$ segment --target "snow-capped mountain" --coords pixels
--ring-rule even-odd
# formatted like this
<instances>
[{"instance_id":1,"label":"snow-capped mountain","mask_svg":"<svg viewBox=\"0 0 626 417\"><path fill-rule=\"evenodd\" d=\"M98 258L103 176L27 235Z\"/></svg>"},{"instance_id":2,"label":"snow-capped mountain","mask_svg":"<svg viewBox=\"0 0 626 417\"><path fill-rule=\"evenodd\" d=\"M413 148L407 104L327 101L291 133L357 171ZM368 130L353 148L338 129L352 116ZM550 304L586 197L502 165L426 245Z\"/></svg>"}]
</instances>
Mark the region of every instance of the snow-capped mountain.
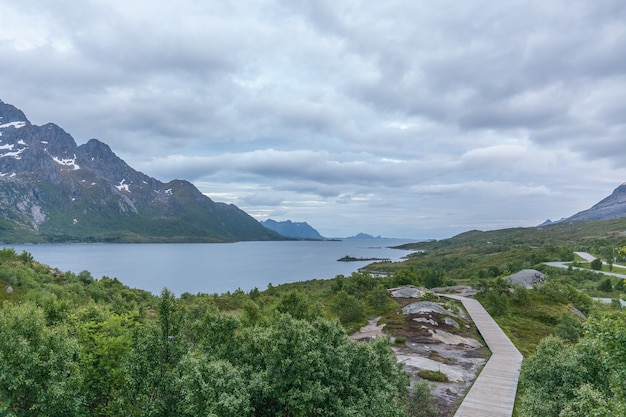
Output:
<instances>
[{"instance_id":1,"label":"snow-capped mountain","mask_svg":"<svg viewBox=\"0 0 626 417\"><path fill-rule=\"evenodd\" d=\"M41 126L31 124L22 111L13 106L0 101L0 241L9 242L68 241L139 241L199 242L279 239L279 235L267 229L246 213L235 206L212 201L188 181L176 180L164 183L135 170L114 154L107 145L95 139L78 147L72 137L57 125L51 123Z\"/></svg>"}]
</instances>

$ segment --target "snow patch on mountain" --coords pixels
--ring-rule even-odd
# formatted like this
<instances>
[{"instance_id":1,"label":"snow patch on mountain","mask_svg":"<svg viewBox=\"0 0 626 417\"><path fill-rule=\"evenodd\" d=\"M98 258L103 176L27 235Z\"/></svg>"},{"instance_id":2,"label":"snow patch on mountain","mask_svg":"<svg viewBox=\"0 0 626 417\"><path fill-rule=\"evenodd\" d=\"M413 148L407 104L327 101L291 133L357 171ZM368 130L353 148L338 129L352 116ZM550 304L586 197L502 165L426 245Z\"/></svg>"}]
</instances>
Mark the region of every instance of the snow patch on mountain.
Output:
<instances>
[{"instance_id":1,"label":"snow patch on mountain","mask_svg":"<svg viewBox=\"0 0 626 417\"><path fill-rule=\"evenodd\" d=\"M118 185L116 186L115 186L119 191L123 191L130 192L129 185L127 184L125 184L126 179L122 179Z\"/></svg>"},{"instance_id":2,"label":"snow patch on mountain","mask_svg":"<svg viewBox=\"0 0 626 417\"><path fill-rule=\"evenodd\" d=\"M14 122L11 122L3 124L0 125L0 129L5 129L11 127L18 129L23 127L26 126L26 122L22 121L18 121Z\"/></svg>"},{"instance_id":3,"label":"snow patch on mountain","mask_svg":"<svg viewBox=\"0 0 626 417\"><path fill-rule=\"evenodd\" d=\"M0 145L0 151L6 150L10 151L0 155L0 157L12 157L16 159L21 159L21 154L28 148L27 146L22 148L20 148L14 151L16 145L12 144L3 144L5 145ZM24 145L26 144L21 141L20 145Z\"/></svg>"},{"instance_id":4,"label":"snow patch on mountain","mask_svg":"<svg viewBox=\"0 0 626 417\"><path fill-rule=\"evenodd\" d=\"M80 169L80 167L76 162L76 156L75 153L73 158L61 159L62 158L53 157L53 160L57 163L61 165L70 167L72 170L76 170Z\"/></svg>"}]
</instances>

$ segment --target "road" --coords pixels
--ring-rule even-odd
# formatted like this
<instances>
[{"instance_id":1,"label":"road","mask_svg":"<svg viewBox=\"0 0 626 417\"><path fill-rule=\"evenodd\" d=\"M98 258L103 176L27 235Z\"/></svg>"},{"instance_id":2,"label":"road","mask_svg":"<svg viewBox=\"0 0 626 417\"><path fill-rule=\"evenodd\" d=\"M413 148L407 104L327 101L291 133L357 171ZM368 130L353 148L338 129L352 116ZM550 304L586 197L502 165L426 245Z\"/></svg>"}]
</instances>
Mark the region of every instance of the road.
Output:
<instances>
[{"instance_id":1,"label":"road","mask_svg":"<svg viewBox=\"0 0 626 417\"><path fill-rule=\"evenodd\" d=\"M544 262L546 265L559 268L568 269L571 265L572 269L583 270L589 271L589 269L577 267L572 266L572 262ZM597 258L586 252L573 252L577 255L583 259L587 262L591 262ZM600 271L591 271L593 272L602 274L621 278L626 279L626 274L622 274L610 272ZM612 265L616 267L626 268L626 266L615 264ZM607 262L603 262L603 264L607 264Z\"/></svg>"},{"instance_id":2,"label":"road","mask_svg":"<svg viewBox=\"0 0 626 417\"><path fill-rule=\"evenodd\" d=\"M578 270L589 271L600 274L626 279L626 274L622 274L618 273L602 271L597 271L584 268L571 266L572 262L544 262L544 264L550 266L559 268L566 269L570 268ZM625 268L624 266L614 264L614 266L619 266ZM586 255L593 256L588 254Z\"/></svg>"},{"instance_id":3,"label":"road","mask_svg":"<svg viewBox=\"0 0 626 417\"><path fill-rule=\"evenodd\" d=\"M571 262L545 262L546 265L559 268L567 269L571 267L578 270L591 271L588 269L571 266ZM626 275L617 273L601 271L592 271L592 272L605 275L610 276L626 279ZM585 252L574 252L586 261L590 262L597 258L592 255ZM600 298L594 297L593 300L608 304L612 302L612 298ZM622 308L626 307L626 301L620 299L619 301ZM623 266L614 264L614 266Z\"/></svg>"}]
</instances>

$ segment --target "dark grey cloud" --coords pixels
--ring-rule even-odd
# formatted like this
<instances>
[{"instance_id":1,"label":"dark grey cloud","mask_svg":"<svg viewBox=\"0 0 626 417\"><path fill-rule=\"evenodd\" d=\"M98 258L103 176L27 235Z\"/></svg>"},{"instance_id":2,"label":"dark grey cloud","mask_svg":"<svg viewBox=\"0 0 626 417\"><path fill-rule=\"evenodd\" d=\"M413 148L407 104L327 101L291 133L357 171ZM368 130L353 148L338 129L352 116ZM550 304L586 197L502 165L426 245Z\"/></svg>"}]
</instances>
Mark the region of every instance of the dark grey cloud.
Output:
<instances>
[{"instance_id":1,"label":"dark grey cloud","mask_svg":"<svg viewBox=\"0 0 626 417\"><path fill-rule=\"evenodd\" d=\"M423 2L392 0L383 2L282 0L230 2L181 0L177 2L28 0L3 4L0 19L0 98L23 109L34 123L56 122L82 143L95 136L109 144L116 153L136 168L165 181L175 177L191 180L214 199L236 203L260 219L276 215L279 219L306 220L330 236L366 231L375 234L422 237L439 236L467 229L527 225L572 214L596 202L625 180L624 156L626 69L626 5L622 0L565 0L492 2L487 0Z\"/></svg>"}]
</instances>

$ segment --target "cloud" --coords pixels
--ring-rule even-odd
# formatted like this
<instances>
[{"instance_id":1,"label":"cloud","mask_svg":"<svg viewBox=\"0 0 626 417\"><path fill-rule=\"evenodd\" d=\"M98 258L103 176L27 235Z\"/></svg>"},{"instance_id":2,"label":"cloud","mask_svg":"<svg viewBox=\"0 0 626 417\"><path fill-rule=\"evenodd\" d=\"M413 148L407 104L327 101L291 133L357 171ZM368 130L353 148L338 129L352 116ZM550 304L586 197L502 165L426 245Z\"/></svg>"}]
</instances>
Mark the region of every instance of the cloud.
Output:
<instances>
[{"instance_id":1,"label":"cloud","mask_svg":"<svg viewBox=\"0 0 626 417\"><path fill-rule=\"evenodd\" d=\"M387 235L447 234L469 228L527 225L583 210L608 194L626 178L623 116L626 111L626 7L622 0L586 1L442 1L434 3L393 0L365 4L358 1L331 1L153 2L145 0L71 3L67 0L26 0L3 5L0 21L0 98L23 109L34 124L56 122L82 143L95 136L106 143L130 165L164 181L176 178L190 179L212 198L235 203L255 215L310 222L332 236L360 232Z\"/></svg>"}]
</instances>

